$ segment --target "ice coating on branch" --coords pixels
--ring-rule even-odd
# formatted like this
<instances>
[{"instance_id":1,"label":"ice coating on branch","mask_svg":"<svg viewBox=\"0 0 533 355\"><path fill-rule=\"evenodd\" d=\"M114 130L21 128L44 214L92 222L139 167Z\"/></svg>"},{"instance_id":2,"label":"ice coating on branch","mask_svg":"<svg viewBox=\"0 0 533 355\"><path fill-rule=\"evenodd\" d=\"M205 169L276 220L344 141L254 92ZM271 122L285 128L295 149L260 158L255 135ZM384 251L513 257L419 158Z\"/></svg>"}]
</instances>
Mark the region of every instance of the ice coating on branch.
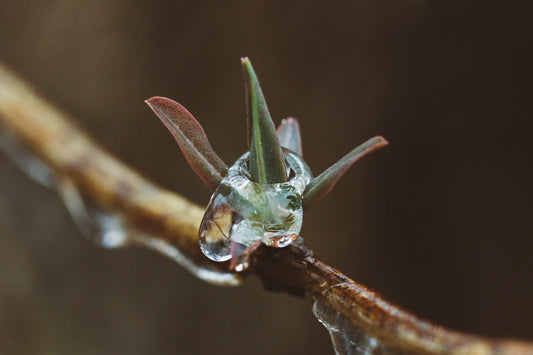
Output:
<instances>
[{"instance_id":1,"label":"ice coating on branch","mask_svg":"<svg viewBox=\"0 0 533 355\"><path fill-rule=\"evenodd\" d=\"M322 302L314 299L313 308L313 312L319 322L323 324L329 332L334 350L337 355L366 355L389 354L391 355L398 354L398 352L383 344L375 338L371 336L355 325L344 315Z\"/></svg>"},{"instance_id":2,"label":"ice coating on branch","mask_svg":"<svg viewBox=\"0 0 533 355\"><path fill-rule=\"evenodd\" d=\"M143 232L128 223L121 215L104 211L82 195L69 180L62 182L58 187L58 191L78 228L88 240L107 249L112 249L134 245L143 246L158 252L174 260L198 278L210 283L222 286L237 286L242 281L232 273L214 270L205 265L199 263L182 252L175 246L165 240Z\"/></svg>"},{"instance_id":3,"label":"ice coating on branch","mask_svg":"<svg viewBox=\"0 0 533 355\"><path fill-rule=\"evenodd\" d=\"M23 148L21 142L8 130L0 126L0 148L13 163L17 165L21 170L38 183L49 188L53 187L55 183L55 178L51 169L41 160L37 158L26 149Z\"/></svg>"},{"instance_id":4,"label":"ice coating on branch","mask_svg":"<svg viewBox=\"0 0 533 355\"><path fill-rule=\"evenodd\" d=\"M113 249L133 245L140 245L158 252L172 259L201 280L220 286L237 286L242 282L241 278L234 273L226 272L210 268L207 264L200 263L186 255L174 245L158 237L144 233L128 223L121 215L103 210L90 199L85 196L71 180L59 177L52 168L39 158L24 144L0 125L0 150L30 177L41 184L58 192L80 232L91 242L108 249Z\"/></svg>"},{"instance_id":5,"label":"ice coating on branch","mask_svg":"<svg viewBox=\"0 0 533 355\"><path fill-rule=\"evenodd\" d=\"M288 152L285 157L288 171L289 181L283 183L267 184L260 184L251 180L248 168L249 152L241 156L233 166L229 168L226 176L214 193L208 206L200 227L199 234L200 245L203 252L208 258L217 261L225 261L234 258L238 259L247 249L257 247L260 243L279 248L287 246L297 238L303 221L302 195L306 186L312 179L311 172L303 160L295 154ZM237 270L241 261L232 260Z\"/></svg>"}]
</instances>

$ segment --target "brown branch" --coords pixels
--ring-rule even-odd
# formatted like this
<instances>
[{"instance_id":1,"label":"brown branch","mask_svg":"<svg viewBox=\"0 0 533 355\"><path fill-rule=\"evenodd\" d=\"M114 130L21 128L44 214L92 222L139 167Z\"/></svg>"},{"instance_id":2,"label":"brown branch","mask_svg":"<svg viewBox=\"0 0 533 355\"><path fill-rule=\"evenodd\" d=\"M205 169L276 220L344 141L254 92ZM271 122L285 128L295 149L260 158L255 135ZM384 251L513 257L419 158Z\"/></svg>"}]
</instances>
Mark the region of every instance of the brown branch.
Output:
<instances>
[{"instance_id":1,"label":"brown branch","mask_svg":"<svg viewBox=\"0 0 533 355\"><path fill-rule=\"evenodd\" d=\"M212 262L205 258L199 249L196 235L204 209L176 194L157 186L106 152L74 125L68 116L42 99L25 83L6 68L0 65L0 127L12 134L25 148L30 150L48 166L52 169L60 184L67 182L92 202L104 210L119 215L130 226L149 236L157 236L157 242L162 241L167 245L175 248L173 252L181 252L187 260L181 263L198 276L208 275L204 278L212 281L230 285L239 283L240 276L228 273L226 265ZM162 251L161 243L154 243L154 239L137 238L134 242ZM211 269L218 275L213 276L208 274Z\"/></svg>"},{"instance_id":2,"label":"brown branch","mask_svg":"<svg viewBox=\"0 0 533 355\"><path fill-rule=\"evenodd\" d=\"M198 268L212 271L223 276L219 283L226 284L235 284L239 282L239 276L228 272L226 264L208 262L200 252L197 240L197 229L203 213L201 208L180 196L155 185L132 170L106 152L73 125L68 117L35 94L28 86L8 70L0 65L0 126L14 136L50 167L59 181L69 181L81 193L103 209L120 216L124 221L137 230L152 237L151 242L141 240L137 242L161 251L153 242L158 241L170 246L182 253ZM255 257L252 272L260 276L267 288L301 295L308 294L343 314L356 326L392 349L405 353L418 353L533 354L533 344L511 340L494 340L455 332L422 320L387 301L378 294L361 285L316 257L305 247L292 246L281 250L263 247Z\"/></svg>"}]
</instances>

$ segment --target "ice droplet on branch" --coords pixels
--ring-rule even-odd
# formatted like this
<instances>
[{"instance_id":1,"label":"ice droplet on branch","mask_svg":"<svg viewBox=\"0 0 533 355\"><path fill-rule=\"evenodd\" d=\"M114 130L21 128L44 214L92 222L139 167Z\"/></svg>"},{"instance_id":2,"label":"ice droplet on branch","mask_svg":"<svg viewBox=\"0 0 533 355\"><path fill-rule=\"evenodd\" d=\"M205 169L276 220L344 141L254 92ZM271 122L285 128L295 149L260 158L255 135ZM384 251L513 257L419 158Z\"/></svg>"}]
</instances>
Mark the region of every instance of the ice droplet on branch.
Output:
<instances>
[{"instance_id":1,"label":"ice droplet on branch","mask_svg":"<svg viewBox=\"0 0 533 355\"><path fill-rule=\"evenodd\" d=\"M224 261L234 258L238 258L251 247L257 246L259 242L269 246L281 248L287 246L297 238L302 226L303 219L302 196L306 186L312 179L311 172L303 160L295 154L288 152L286 156L288 175L292 177L289 181L283 183L267 184L260 184L251 180L248 170L248 152L241 156L233 166L228 169L226 176L217 188L210 201L201 224L199 232L200 245L203 252L207 257L215 261ZM246 260L238 261L232 260L236 267Z\"/></svg>"}]
</instances>

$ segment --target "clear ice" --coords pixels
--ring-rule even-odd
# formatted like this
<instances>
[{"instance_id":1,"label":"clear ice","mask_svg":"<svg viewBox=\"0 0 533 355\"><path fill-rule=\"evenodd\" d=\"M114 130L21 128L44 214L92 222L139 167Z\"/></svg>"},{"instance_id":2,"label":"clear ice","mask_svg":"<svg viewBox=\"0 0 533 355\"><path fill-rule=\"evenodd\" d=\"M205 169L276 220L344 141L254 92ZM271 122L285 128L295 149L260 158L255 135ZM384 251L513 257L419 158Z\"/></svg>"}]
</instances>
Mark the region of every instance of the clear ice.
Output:
<instances>
[{"instance_id":1,"label":"clear ice","mask_svg":"<svg viewBox=\"0 0 533 355\"><path fill-rule=\"evenodd\" d=\"M56 175L53 169L35 155L21 142L7 130L0 125L0 149L29 176L46 187L55 189L59 193L77 227L87 239L96 244L108 249L118 248L130 245L140 245L158 252L172 259L201 280L221 286L236 286L242 283L242 279L234 273L226 272L211 268L207 264L202 264L184 254L172 244L160 238L144 233L131 225L119 214L105 211L80 192L74 182Z\"/></svg>"},{"instance_id":2,"label":"clear ice","mask_svg":"<svg viewBox=\"0 0 533 355\"><path fill-rule=\"evenodd\" d=\"M367 355L388 354L393 355L400 353L383 344L373 337L366 333L351 322L346 316L320 301L314 300L313 311L319 322L323 324L329 332L334 350L337 355Z\"/></svg>"},{"instance_id":3,"label":"clear ice","mask_svg":"<svg viewBox=\"0 0 533 355\"><path fill-rule=\"evenodd\" d=\"M228 169L227 174L212 196L202 221L199 232L199 240L202 251L209 258L215 261L225 261L239 256L248 249L262 243L269 246L281 248L287 246L295 240L300 232L303 220L302 196L306 186L312 179L311 173L305 162L298 155L287 151L285 156L288 170L289 181L283 183L267 184L259 184L251 180L248 170L249 152L240 157L235 164Z\"/></svg>"}]
</instances>

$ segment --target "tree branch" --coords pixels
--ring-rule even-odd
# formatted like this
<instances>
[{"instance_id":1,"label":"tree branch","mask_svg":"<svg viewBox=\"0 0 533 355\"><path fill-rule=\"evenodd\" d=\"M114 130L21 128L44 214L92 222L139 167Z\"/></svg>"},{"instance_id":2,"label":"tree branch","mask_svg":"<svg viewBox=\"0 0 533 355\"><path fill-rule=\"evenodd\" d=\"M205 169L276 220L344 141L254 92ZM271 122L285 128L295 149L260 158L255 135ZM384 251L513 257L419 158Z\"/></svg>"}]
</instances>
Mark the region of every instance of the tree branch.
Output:
<instances>
[{"instance_id":1,"label":"tree branch","mask_svg":"<svg viewBox=\"0 0 533 355\"><path fill-rule=\"evenodd\" d=\"M197 237L197 231L204 209L176 194L157 186L126 166L101 148L75 126L67 115L52 106L41 98L27 85L7 69L0 64L0 126L50 167L59 183L68 181L84 196L104 210L119 216L127 224L150 238L133 238L132 242L152 248L176 259L200 278L223 285L234 285L240 282L240 275L228 272L228 264L210 262L200 252ZM384 299L378 294L359 284L336 269L314 256L312 252L303 246L291 246L283 249L261 247L255 256L251 272L259 275L267 289L287 292L298 295L309 295L344 315L356 326L392 349L404 353L418 353L533 354L533 344L514 340L494 340L452 331L418 318ZM185 262L176 257L176 253L183 256Z\"/></svg>"}]
</instances>

